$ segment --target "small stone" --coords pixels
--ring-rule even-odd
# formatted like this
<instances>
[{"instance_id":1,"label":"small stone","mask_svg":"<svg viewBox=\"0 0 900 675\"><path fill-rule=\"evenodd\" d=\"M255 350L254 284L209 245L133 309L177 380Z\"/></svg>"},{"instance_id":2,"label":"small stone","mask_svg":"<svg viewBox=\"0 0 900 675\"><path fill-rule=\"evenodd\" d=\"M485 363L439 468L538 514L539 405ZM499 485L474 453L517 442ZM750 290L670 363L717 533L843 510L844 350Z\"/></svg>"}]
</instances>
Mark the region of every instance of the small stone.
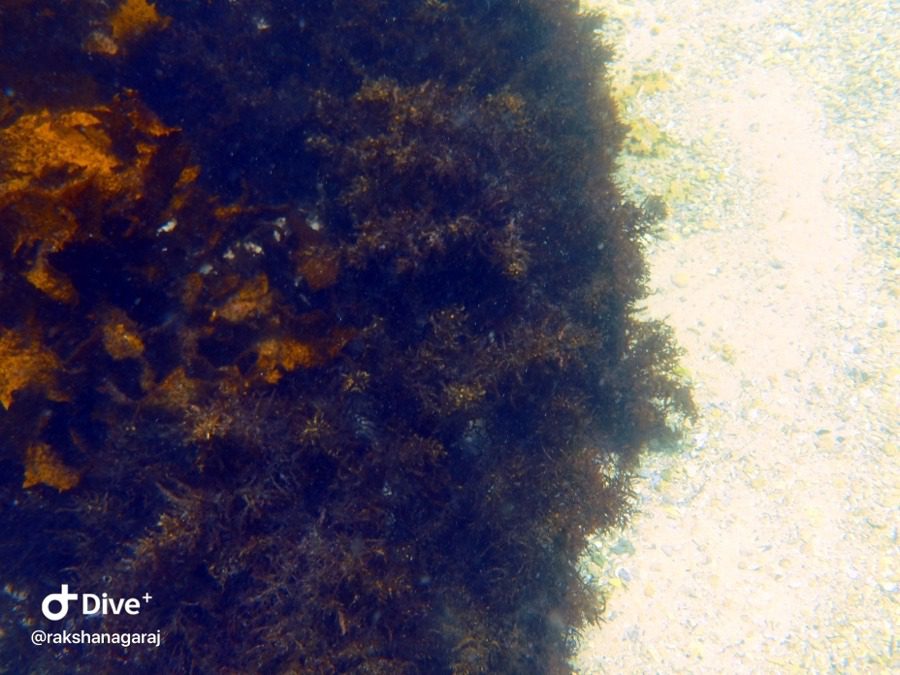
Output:
<instances>
[{"instance_id":1,"label":"small stone","mask_svg":"<svg viewBox=\"0 0 900 675\"><path fill-rule=\"evenodd\" d=\"M695 659L702 660L705 655L705 651L703 646L698 640L693 640L690 644L688 650L691 657Z\"/></svg>"},{"instance_id":2,"label":"small stone","mask_svg":"<svg viewBox=\"0 0 900 675\"><path fill-rule=\"evenodd\" d=\"M629 540L623 537L609 550L615 554L624 554L631 555L635 553L635 549Z\"/></svg>"},{"instance_id":3,"label":"small stone","mask_svg":"<svg viewBox=\"0 0 900 675\"><path fill-rule=\"evenodd\" d=\"M684 288L688 286L689 282L689 278L687 274L683 272L679 272L672 275L671 280L674 285L679 288Z\"/></svg>"},{"instance_id":4,"label":"small stone","mask_svg":"<svg viewBox=\"0 0 900 675\"><path fill-rule=\"evenodd\" d=\"M835 442L833 436L830 434L823 434L816 439L816 445L818 449L825 452L832 451L835 446Z\"/></svg>"}]
</instances>

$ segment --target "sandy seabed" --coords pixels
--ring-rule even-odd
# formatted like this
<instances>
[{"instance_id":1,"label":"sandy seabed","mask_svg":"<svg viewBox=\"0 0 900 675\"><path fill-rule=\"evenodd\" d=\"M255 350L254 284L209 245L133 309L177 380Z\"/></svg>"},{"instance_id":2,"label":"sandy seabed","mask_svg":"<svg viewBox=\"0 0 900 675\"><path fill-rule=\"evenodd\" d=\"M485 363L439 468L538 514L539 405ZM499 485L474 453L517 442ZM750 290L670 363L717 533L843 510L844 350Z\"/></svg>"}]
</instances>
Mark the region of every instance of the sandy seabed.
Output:
<instances>
[{"instance_id":1,"label":"sandy seabed","mask_svg":"<svg viewBox=\"0 0 900 675\"><path fill-rule=\"evenodd\" d=\"M776 2L696 0L598 1L588 3L607 12L606 37L618 49L611 73L633 131L619 171L623 187L638 201L649 195L663 195L670 209L659 238L648 245L652 273L647 314L665 319L675 330L701 414L679 451L648 454L637 487L638 513L628 528L597 541L584 566L609 592L605 623L585 632L575 667L579 673L886 672L900 668L898 518L900 483L897 442L898 353L900 114L900 8L891 2Z\"/></svg>"}]
</instances>

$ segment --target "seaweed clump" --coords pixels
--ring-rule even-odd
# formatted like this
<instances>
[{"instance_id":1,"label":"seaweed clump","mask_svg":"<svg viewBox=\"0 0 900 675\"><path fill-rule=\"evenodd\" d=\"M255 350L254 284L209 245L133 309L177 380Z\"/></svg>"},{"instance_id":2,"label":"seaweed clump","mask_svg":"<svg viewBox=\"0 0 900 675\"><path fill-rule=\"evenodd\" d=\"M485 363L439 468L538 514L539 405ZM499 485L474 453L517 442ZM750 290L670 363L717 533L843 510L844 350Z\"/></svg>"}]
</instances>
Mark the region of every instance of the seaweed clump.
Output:
<instances>
[{"instance_id":1,"label":"seaweed clump","mask_svg":"<svg viewBox=\"0 0 900 675\"><path fill-rule=\"evenodd\" d=\"M689 393L675 377L677 352L664 325L635 318L646 280L641 245L653 219L622 199L609 174L624 137L601 68L608 55L595 36L599 17L579 14L572 2L445 2L179 3L50 3L21 0L0 14L0 41L16 44L0 67L10 85L0 105L0 404L0 531L0 663L5 669L76 672L112 671L126 663L137 672L565 673L579 626L600 616L602 603L576 570L589 535L627 517L630 478L640 449L692 410ZM60 586L115 597L154 596L138 616L105 616L102 630L162 631L159 649L72 645L58 652L28 645L29 630L61 628L40 616L40 599ZM66 628L97 630L94 620L72 615ZM56 98L33 82L47 76ZM51 46L22 36L55 35Z\"/></svg>"}]
</instances>

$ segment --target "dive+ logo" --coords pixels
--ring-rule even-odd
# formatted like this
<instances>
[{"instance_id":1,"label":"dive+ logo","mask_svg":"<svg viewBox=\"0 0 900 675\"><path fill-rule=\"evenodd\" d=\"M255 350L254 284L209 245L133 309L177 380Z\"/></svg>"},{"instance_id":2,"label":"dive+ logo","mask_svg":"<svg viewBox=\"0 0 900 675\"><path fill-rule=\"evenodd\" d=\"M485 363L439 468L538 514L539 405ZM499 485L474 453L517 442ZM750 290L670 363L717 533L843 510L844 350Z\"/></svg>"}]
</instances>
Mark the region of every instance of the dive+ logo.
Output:
<instances>
[{"instance_id":1,"label":"dive+ logo","mask_svg":"<svg viewBox=\"0 0 900 675\"><path fill-rule=\"evenodd\" d=\"M123 613L131 615L139 615L141 608L141 599L145 603L149 602L153 596L145 592L143 596L119 599L111 598L104 592L100 596L90 593L81 594L81 613L86 616L114 614L118 615ZM69 584L62 584L59 593L49 593L42 601L41 609L44 616L50 621L59 621L67 616L69 609L69 603L78 600L79 594L69 592Z\"/></svg>"}]
</instances>

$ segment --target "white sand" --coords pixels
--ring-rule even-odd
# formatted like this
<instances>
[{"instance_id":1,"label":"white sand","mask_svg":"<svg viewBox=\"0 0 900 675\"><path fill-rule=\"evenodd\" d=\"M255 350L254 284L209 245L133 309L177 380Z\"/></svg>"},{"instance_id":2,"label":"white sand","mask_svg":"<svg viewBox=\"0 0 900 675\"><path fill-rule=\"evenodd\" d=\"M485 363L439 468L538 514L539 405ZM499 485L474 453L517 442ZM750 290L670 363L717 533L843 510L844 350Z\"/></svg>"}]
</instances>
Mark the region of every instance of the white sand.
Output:
<instances>
[{"instance_id":1,"label":"white sand","mask_svg":"<svg viewBox=\"0 0 900 675\"><path fill-rule=\"evenodd\" d=\"M648 155L624 158L622 184L632 195L663 194L671 206L663 237L649 246L652 274L648 312L674 327L702 416L679 455L649 455L638 488L640 512L626 531L605 538L588 570L608 583L607 623L586 632L575 666L582 673L884 672L900 668L898 520L900 481L897 446L898 392L898 171L900 116L900 5L883 2L776 2L700 0L595 1L611 15L606 34L617 46L616 81ZM608 553L622 536L629 544Z\"/></svg>"}]
</instances>

